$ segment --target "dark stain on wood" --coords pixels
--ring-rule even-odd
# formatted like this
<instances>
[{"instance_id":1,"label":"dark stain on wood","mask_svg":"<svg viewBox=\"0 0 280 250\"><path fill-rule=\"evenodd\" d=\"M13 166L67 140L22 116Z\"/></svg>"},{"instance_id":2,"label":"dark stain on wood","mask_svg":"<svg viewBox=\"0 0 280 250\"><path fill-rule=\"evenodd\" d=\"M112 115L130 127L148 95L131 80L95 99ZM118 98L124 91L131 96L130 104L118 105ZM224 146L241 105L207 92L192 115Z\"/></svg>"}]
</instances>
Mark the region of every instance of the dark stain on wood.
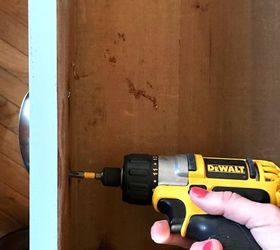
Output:
<instances>
[{"instance_id":1,"label":"dark stain on wood","mask_svg":"<svg viewBox=\"0 0 280 250\"><path fill-rule=\"evenodd\" d=\"M118 33L117 36L118 34L118 38L124 42L126 41L125 34L126 33Z\"/></svg>"},{"instance_id":2,"label":"dark stain on wood","mask_svg":"<svg viewBox=\"0 0 280 250\"><path fill-rule=\"evenodd\" d=\"M97 123L97 118L92 118L94 119L89 119L87 123L88 125L94 127Z\"/></svg>"},{"instance_id":3,"label":"dark stain on wood","mask_svg":"<svg viewBox=\"0 0 280 250\"><path fill-rule=\"evenodd\" d=\"M118 62L117 61L115 56L110 56L108 60L110 61L108 62L114 63Z\"/></svg>"},{"instance_id":4,"label":"dark stain on wood","mask_svg":"<svg viewBox=\"0 0 280 250\"><path fill-rule=\"evenodd\" d=\"M193 2L192 7L196 9L201 11L202 12L208 11L208 4L201 3L199 0L197 0Z\"/></svg>"},{"instance_id":5,"label":"dark stain on wood","mask_svg":"<svg viewBox=\"0 0 280 250\"><path fill-rule=\"evenodd\" d=\"M153 106L155 110L159 110L158 109L157 99L153 96L146 94L146 90L136 89L134 84L131 80L127 78L126 80L127 80L128 85L129 89L129 93L133 95L134 95L135 99L140 99L140 97L143 97L152 102Z\"/></svg>"},{"instance_id":6,"label":"dark stain on wood","mask_svg":"<svg viewBox=\"0 0 280 250\"><path fill-rule=\"evenodd\" d=\"M104 58L109 60L107 61L112 64L116 64L117 60L115 56L113 55L112 54L110 50L108 49L107 48L104 52Z\"/></svg>"},{"instance_id":7,"label":"dark stain on wood","mask_svg":"<svg viewBox=\"0 0 280 250\"><path fill-rule=\"evenodd\" d=\"M114 250L115 248L109 241L107 238L102 238L104 239L101 239L97 248L97 250Z\"/></svg>"},{"instance_id":8,"label":"dark stain on wood","mask_svg":"<svg viewBox=\"0 0 280 250\"><path fill-rule=\"evenodd\" d=\"M113 41L114 45L120 44L118 43L120 42L125 42L126 40L126 38L125 33L119 33L121 32L117 33L117 38Z\"/></svg>"},{"instance_id":9,"label":"dark stain on wood","mask_svg":"<svg viewBox=\"0 0 280 250\"><path fill-rule=\"evenodd\" d=\"M153 85L148 81L146 81L147 86L152 89L153 89Z\"/></svg>"},{"instance_id":10,"label":"dark stain on wood","mask_svg":"<svg viewBox=\"0 0 280 250\"><path fill-rule=\"evenodd\" d=\"M91 130L90 126L91 127L94 127L98 125L101 122L106 120L106 113L102 106L98 105L98 106L92 108L92 115L90 116L85 124L84 129L86 132Z\"/></svg>"},{"instance_id":11,"label":"dark stain on wood","mask_svg":"<svg viewBox=\"0 0 280 250\"><path fill-rule=\"evenodd\" d=\"M94 110L93 114L95 114L98 119L101 120L105 120L106 118L106 113L104 109L101 105L101 104L97 106Z\"/></svg>"},{"instance_id":12,"label":"dark stain on wood","mask_svg":"<svg viewBox=\"0 0 280 250\"><path fill-rule=\"evenodd\" d=\"M145 60L143 59L139 59L139 65L143 65L145 62Z\"/></svg>"},{"instance_id":13,"label":"dark stain on wood","mask_svg":"<svg viewBox=\"0 0 280 250\"><path fill-rule=\"evenodd\" d=\"M212 51L212 31L210 27L209 32L209 65L211 66ZM209 80L211 78L210 76Z\"/></svg>"}]
</instances>

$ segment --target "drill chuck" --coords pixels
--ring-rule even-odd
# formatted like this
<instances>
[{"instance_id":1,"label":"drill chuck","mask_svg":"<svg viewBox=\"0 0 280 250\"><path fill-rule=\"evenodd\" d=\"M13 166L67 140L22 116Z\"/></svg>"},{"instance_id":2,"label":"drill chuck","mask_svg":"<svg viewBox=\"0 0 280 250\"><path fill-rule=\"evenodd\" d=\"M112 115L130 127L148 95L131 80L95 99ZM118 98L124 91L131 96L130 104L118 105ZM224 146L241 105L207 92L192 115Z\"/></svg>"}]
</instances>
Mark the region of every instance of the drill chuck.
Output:
<instances>
[{"instance_id":1,"label":"drill chuck","mask_svg":"<svg viewBox=\"0 0 280 250\"><path fill-rule=\"evenodd\" d=\"M124 158L123 168L105 167L101 173L94 173L94 177L87 172L72 172L71 176L79 178L94 178L100 180L104 186L118 187L122 187L122 199L126 202L136 204L151 204L152 200L153 190L159 185L179 185L183 186L187 185L187 178L189 169L193 165L189 162L192 158L191 155L162 156L143 154L128 154Z\"/></svg>"},{"instance_id":2,"label":"drill chuck","mask_svg":"<svg viewBox=\"0 0 280 250\"><path fill-rule=\"evenodd\" d=\"M141 205L151 204L152 198L152 192L154 188L158 185L158 157L150 155L142 154L131 154L124 157L123 173L122 186L122 197L123 201L130 203L137 204L143 204Z\"/></svg>"},{"instance_id":3,"label":"drill chuck","mask_svg":"<svg viewBox=\"0 0 280 250\"><path fill-rule=\"evenodd\" d=\"M158 182L158 157L144 154L131 154L124 157L123 169L117 168L107 167L103 169L101 173L97 173L95 177L96 179L100 179L103 185L106 186L118 187L121 186L122 190L122 197L123 201L130 203L137 204L151 204L152 198L152 190L157 186Z\"/></svg>"}]
</instances>

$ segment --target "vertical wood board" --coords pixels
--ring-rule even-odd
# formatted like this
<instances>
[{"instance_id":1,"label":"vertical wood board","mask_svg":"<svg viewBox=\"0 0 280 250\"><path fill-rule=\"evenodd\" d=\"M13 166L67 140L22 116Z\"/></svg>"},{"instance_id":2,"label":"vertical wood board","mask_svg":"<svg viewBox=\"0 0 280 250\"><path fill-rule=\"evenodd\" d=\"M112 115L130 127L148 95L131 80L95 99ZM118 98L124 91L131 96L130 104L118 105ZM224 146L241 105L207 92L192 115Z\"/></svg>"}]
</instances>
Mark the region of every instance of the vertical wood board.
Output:
<instances>
[{"instance_id":1,"label":"vertical wood board","mask_svg":"<svg viewBox=\"0 0 280 250\"><path fill-rule=\"evenodd\" d=\"M97 171L106 166L121 167L123 155L130 153L144 153L169 154L195 152L206 155L265 158L280 163L278 151L280 144L280 138L277 132L280 123L278 103L279 98L280 78L278 68L280 62L279 51L279 14L280 3L273 1L233 0L225 1L221 0L151 1L85 1L73 1L70 24L70 48L68 62L62 65L69 74L66 82L70 81L69 94L70 157L65 160L70 163L71 169ZM166 249L166 246L158 246L151 241L149 231L154 220L162 217L154 212L152 207L141 207L125 204L121 201L121 190L106 188L95 182L70 180L70 218L71 222L70 235L71 249L140 249L144 247L148 249Z\"/></svg>"}]
</instances>

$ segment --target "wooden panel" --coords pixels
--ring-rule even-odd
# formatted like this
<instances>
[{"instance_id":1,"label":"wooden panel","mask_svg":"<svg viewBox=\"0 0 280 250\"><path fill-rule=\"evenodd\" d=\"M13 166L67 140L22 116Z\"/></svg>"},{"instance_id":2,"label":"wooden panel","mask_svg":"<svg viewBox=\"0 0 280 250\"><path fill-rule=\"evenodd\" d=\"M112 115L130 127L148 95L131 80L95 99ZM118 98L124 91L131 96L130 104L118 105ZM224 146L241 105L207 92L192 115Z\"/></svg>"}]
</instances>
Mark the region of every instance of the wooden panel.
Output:
<instances>
[{"instance_id":1,"label":"wooden panel","mask_svg":"<svg viewBox=\"0 0 280 250\"><path fill-rule=\"evenodd\" d=\"M8 43L0 39L0 52L1 56L0 59L0 63L1 67L8 71L15 76L21 80L25 83L27 83L28 79L28 71L27 67L28 67L27 61L27 57L21 52L12 46Z\"/></svg>"},{"instance_id":2,"label":"wooden panel","mask_svg":"<svg viewBox=\"0 0 280 250\"><path fill-rule=\"evenodd\" d=\"M23 98L27 92L28 88L27 84L25 83L24 83L15 76L14 76L0 66L0 92L2 96L3 96L10 101L20 107Z\"/></svg>"},{"instance_id":3,"label":"wooden panel","mask_svg":"<svg viewBox=\"0 0 280 250\"><path fill-rule=\"evenodd\" d=\"M270 0L265 3L260 0L224 0L148 1L91 1L73 1L74 12L71 16L70 58L62 63L62 70L69 72L70 130L70 168L97 171L106 166L121 166L123 155L134 152L141 153L169 154L195 152L209 155L266 158L280 163L278 151L280 144L280 137L276 131L280 124L279 110L280 76L278 68L280 63L279 50L280 3ZM154 220L161 217L153 211L152 207L140 207L124 204L121 200L121 191L116 189L107 189L95 182L71 180L70 185L70 218L72 225L70 229L71 249L144 249L168 249L168 247L157 246L150 240L149 229ZM62 85L64 92L60 100L66 109L61 108L62 121L68 118L66 95L68 86ZM67 181L62 184L68 192ZM69 162L67 153L64 162ZM61 77L68 82L68 77ZM68 142L64 137L62 143ZM66 163L63 171L68 168ZM61 147L65 149L65 143Z\"/></svg>"},{"instance_id":4,"label":"wooden panel","mask_svg":"<svg viewBox=\"0 0 280 250\"><path fill-rule=\"evenodd\" d=\"M180 115L180 130L183 134L179 139L179 146L182 152L186 151L192 151L199 152L210 155L239 156L246 156L248 152L244 150L245 137L249 138L248 130L243 130L248 124L241 126L237 124L247 121L246 113L250 112L250 106L253 103L247 98L250 82L250 47L250 1L220 1L199 1L197 5L193 5L193 1L186 2L182 7L192 6L196 10L194 15L186 15L182 20L184 32L182 32L181 75L181 85L180 92L181 96ZM193 38L196 41L190 43ZM192 22L192 25L185 25ZM237 150L232 150L235 146Z\"/></svg>"},{"instance_id":5,"label":"wooden panel","mask_svg":"<svg viewBox=\"0 0 280 250\"><path fill-rule=\"evenodd\" d=\"M7 13L0 9L0 19L1 21L0 25L0 29L1 39L7 42L21 52L26 55L27 55L28 51L27 37L28 35L27 31L27 27L21 23L17 22L17 20L12 16L7 14Z\"/></svg>"},{"instance_id":6,"label":"wooden panel","mask_svg":"<svg viewBox=\"0 0 280 250\"><path fill-rule=\"evenodd\" d=\"M1 124L8 129L17 134L18 134L18 124L19 108L14 104L8 101L5 97L0 95L0 124Z\"/></svg>"},{"instance_id":7,"label":"wooden panel","mask_svg":"<svg viewBox=\"0 0 280 250\"><path fill-rule=\"evenodd\" d=\"M68 176L70 164L69 159L69 118L69 99L71 95L69 87L70 76L69 72L71 69L71 62L70 58L71 56L70 45L71 41L70 32L72 18L74 9L70 2L66 1L58 1L58 59L58 132L58 145L59 149L58 166L58 170L59 174L58 179L58 199L59 205L58 222L59 226L58 231L58 249L63 249L67 250L70 249L70 240L72 236L70 234L70 227L64 225L67 225L71 219L70 212L70 203L69 176Z\"/></svg>"},{"instance_id":8,"label":"wooden panel","mask_svg":"<svg viewBox=\"0 0 280 250\"><path fill-rule=\"evenodd\" d=\"M12 0L10 1L0 1L0 95L0 173L0 237L19 229L28 226L28 179L29 177L23 165L19 149L18 134L18 115L21 102L28 89L27 80L28 75L27 68L27 0Z\"/></svg>"},{"instance_id":9,"label":"wooden panel","mask_svg":"<svg viewBox=\"0 0 280 250\"><path fill-rule=\"evenodd\" d=\"M0 154L0 169L1 173L0 178L0 222L0 237L4 235L17 230L20 228L28 226L28 174L25 169L21 166L17 164L1 153Z\"/></svg>"},{"instance_id":10,"label":"wooden panel","mask_svg":"<svg viewBox=\"0 0 280 250\"><path fill-rule=\"evenodd\" d=\"M28 199L12 189L8 186L1 182L0 184L1 192L6 194L3 196L1 195L0 199L1 201L0 210L12 218L16 221L22 226L20 227L27 226L28 224L28 216L26 216L28 213Z\"/></svg>"},{"instance_id":11,"label":"wooden panel","mask_svg":"<svg viewBox=\"0 0 280 250\"><path fill-rule=\"evenodd\" d=\"M217 148L223 155L241 157L253 157L252 151L255 151L254 147L247 147L246 143L250 138L250 131L252 127L248 122L249 114L254 102L248 98L252 84L250 79L251 75L250 67L252 49L250 40L252 35L251 30L251 19L250 15L251 1L238 1L237 6L235 1L229 1L227 5L224 1L218 1L217 7L213 11L211 22L212 27L219 27L219 29L213 29L211 35L215 43L212 43L211 75L212 83L219 88L216 100L216 111L218 115L219 126ZM220 23L223 19L223 24Z\"/></svg>"},{"instance_id":12,"label":"wooden panel","mask_svg":"<svg viewBox=\"0 0 280 250\"><path fill-rule=\"evenodd\" d=\"M252 49L251 56L250 74L251 87L250 98L252 105L249 119L251 129L247 139L247 149L254 148L252 154L256 157L270 159L280 164L280 153L279 155L280 141L279 131L280 123L280 107L279 103L280 85L280 73L279 69L280 61L280 45L279 41L280 37L280 2L271 0L264 2L260 0L251 2L251 21L252 33L250 39Z\"/></svg>"},{"instance_id":13,"label":"wooden panel","mask_svg":"<svg viewBox=\"0 0 280 250\"><path fill-rule=\"evenodd\" d=\"M0 239L3 235L4 236L7 234L15 231L22 226L12 218L4 213L0 211L0 219L1 217L0 224Z\"/></svg>"},{"instance_id":14,"label":"wooden panel","mask_svg":"<svg viewBox=\"0 0 280 250\"><path fill-rule=\"evenodd\" d=\"M180 62L179 74L180 80L178 94L179 103L178 107L177 126L177 134L178 144L176 149L177 153L196 152L204 154L216 155L219 153L217 147L213 147L213 138L219 139L219 131L217 128L218 115L217 108L217 98L219 95L219 83L214 82L211 77L212 65L212 58L216 56L211 50L216 41L212 38L212 33L219 27L211 25L212 11L216 9L219 4L218 1L207 1L182 1L181 7L180 46L179 58Z\"/></svg>"},{"instance_id":15,"label":"wooden panel","mask_svg":"<svg viewBox=\"0 0 280 250\"><path fill-rule=\"evenodd\" d=\"M277 1L269 1L265 4L261 1L227 1L219 0L210 2L200 1L197 7L197 14L183 17L182 22L187 23L193 23L193 26L185 26L181 43L182 50L180 67L181 73L181 85L180 92L182 104L180 106L180 126L185 127L179 130L183 133L179 140L180 152L191 151L214 155L248 157L270 159L279 163L280 159L277 149L280 145L277 129L280 125L278 100L280 91L280 75L278 69L280 58L277 52L280 48L278 41L280 35L279 31L280 19L278 13L280 5ZM186 0L182 8L189 6ZM189 43L193 36L196 42Z\"/></svg>"},{"instance_id":16,"label":"wooden panel","mask_svg":"<svg viewBox=\"0 0 280 250\"><path fill-rule=\"evenodd\" d=\"M74 25L73 63L71 75L70 119L71 127L71 166L75 169L99 170L104 166L108 165L121 166L123 155L130 152L176 153L178 107L179 75L180 1L127 1L76 1L75 9L77 14ZM150 238L150 227L154 220L159 217L151 207L131 206L122 202L120 190L106 189L98 183L71 181L71 212L73 227L71 227L72 249L143 249L166 248L155 245ZM132 89L144 91L149 98L142 96L138 97L131 93ZM137 233L131 233L137 227ZM157 102L156 108L153 99Z\"/></svg>"},{"instance_id":17,"label":"wooden panel","mask_svg":"<svg viewBox=\"0 0 280 250\"><path fill-rule=\"evenodd\" d=\"M27 10L28 6L27 4L27 0L11 0L7 1L0 1L0 9L7 14L12 17L12 18L26 27L27 27L28 21L28 15ZM26 40L25 44L27 42Z\"/></svg>"},{"instance_id":18,"label":"wooden panel","mask_svg":"<svg viewBox=\"0 0 280 250\"><path fill-rule=\"evenodd\" d=\"M0 222L0 237L4 235L19 229L28 225L28 174L25 169L21 166L16 164L7 157L0 153L0 167L1 171L0 182Z\"/></svg>"},{"instance_id":19,"label":"wooden panel","mask_svg":"<svg viewBox=\"0 0 280 250\"><path fill-rule=\"evenodd\" d=\"M28 199L28 174L24 167L21 165L17 164L8 157L0 153L0 166L1 172L0 181L7 186L10 186L13 190L14 191L18 193L25 198ZM10 182L12 178L13 182Z\"/></svg>"},{"instance_id":20,"label":"wooden panel","mask_svg":"<svg viewBox=\"0 0 280 250\"><path fill-rule=\"evenodd\" d=\"M1 139L0 148L0 152L1 152L15 162L20 165L22 165L22 159L20 153L18 141L18 136L14 133L11 131L7 129L2 125L0 123L0 135Z\"/></svg>"}]
</instances>

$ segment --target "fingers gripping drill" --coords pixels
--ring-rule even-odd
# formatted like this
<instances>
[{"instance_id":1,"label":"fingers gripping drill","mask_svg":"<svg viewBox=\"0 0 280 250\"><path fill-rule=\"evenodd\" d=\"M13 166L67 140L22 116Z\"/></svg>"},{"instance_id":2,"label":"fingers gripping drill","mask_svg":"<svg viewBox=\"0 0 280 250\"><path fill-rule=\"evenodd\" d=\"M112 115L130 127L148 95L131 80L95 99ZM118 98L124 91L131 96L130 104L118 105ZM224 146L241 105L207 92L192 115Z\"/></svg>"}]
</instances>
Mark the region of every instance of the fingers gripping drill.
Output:
<instances>
[{"instance_id":1,"label":"fingers gripping drill","mask_svg":"<svg viewBox=\"0 0 280 250\"><path fill-rule=\"evenodd\" d=\"M194 154L170 156L164 156L137 154L132 154L124 157L123 169L105 167L101 173L85 172L71 172L69 176L80 178L88 178L101 180L104 186L122 187L122 200L129 203L146 205L151 203L157 211L168 216L170 228L172 233L180 233L182 237L187 237L198 241L214 238L218 240L222 243L225 250L236 249L256 250L260 248L246 227L226 219L221 216L216 216L208 215L194 204L191 200L188 194L192 186L198 186L207 190L220 191L231 191L239 194L244 197L257 202L266 203L271 203L280 206L280 169L273 163L269 161L246 159L212 158Z\"/></svg>"}]
</instances>

